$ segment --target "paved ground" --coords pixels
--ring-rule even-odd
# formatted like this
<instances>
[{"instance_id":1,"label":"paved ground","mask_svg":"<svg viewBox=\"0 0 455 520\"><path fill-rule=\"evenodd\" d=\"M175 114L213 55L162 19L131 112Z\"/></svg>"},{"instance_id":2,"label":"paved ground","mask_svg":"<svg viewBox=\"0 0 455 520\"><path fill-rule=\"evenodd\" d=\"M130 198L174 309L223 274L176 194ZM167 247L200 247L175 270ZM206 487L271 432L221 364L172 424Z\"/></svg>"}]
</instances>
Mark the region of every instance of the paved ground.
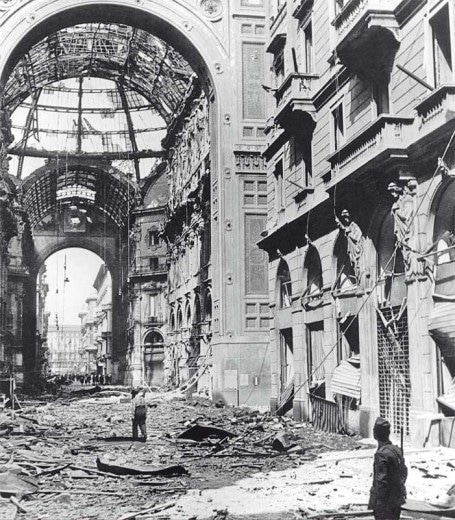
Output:
<instances>
[{"instance_id":1,"label":"paved ground","mask_svg":"<svg viewBox=\"0 0 455 520\"><path fill-rule=\"evenodd\" d=\"M83 520L122 519L135 512L150 510L162 504L172 506L160 512L136 515L138 519L154 518L184 520L197 519L292 519L332 511L365 509L371 478L373 449L358 438L327 434L315 431L307 425L241 408L217 409L201 398L191 401L159 397L153 400L155 407L149 409L148 420L149 439L146 444L130 440L130 404L117 398L83 399L66 396L52 402L39 404L27 402L23 415L14 421L0 414L0 471L19 474L21 478L28 474L31 488L19 495L20 503L29 511L20 515L27 519ZM410 497L443 500L446 491L454 481L451 459L455 459L453 450L407 452L407 462L410 469ZM119 477L95 474L97 457L107 462L118 464L143 464L155 466L182 465L190 474L170 477L130 476ZM179 434L196 423L209 423L236 434L231 440L221 442L214 437L198 442L178 439ZM272 440L279 432L286 432L297 453L279 452L272 448Z\"/></svg>"}]
</instances>

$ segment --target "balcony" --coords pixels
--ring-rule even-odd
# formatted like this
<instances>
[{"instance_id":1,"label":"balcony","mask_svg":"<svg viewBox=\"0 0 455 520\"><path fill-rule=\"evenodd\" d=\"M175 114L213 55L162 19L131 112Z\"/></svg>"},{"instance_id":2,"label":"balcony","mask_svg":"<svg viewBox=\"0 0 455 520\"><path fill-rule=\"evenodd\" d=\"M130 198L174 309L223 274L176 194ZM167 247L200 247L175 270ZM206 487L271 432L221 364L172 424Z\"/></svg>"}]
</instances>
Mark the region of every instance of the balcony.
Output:
<instances>
[{"instance_id":1,"label":"balcony","mask_svg":"<svg viewBox=\"0 0 455 520\"><path fill-rule=\"evenodd\" d=\"M336 32L336 55L342 63L354 72L359 72L374 77L389 72L393 63L393 59L399 44L399 27L395 15L394 10L398 2L394 0L350 0L345 2L338 2L344 4L332 23Z\"/></svg>"},{"instance_id":2,"label":"balcony","mask_svg":"<svg viewBox=\"0 0 455 520\"><path fill-rule=\"evenodd\" d=\"M444 85L435 89L416 106L419 143L420 147L422 139L434 138L435 133L440 133L448 130L452 131L452 124L455 117L455 85ZM439 139L439 135L435 137Z\"/></svg>"},{"instance_id":3,"label":"balcony","mask_svg":"<svg viewBox=\"0 0 455 520\"><path fill-rule=\"evenodd\" d=\"M328 190L344 179L354 174L357 176L377 166L383 167L392 161L402 161L407 159L407 148L412 140L414 117L390 115L381 115L369 125L327 158L331 166L331 180L328 186Z\"/></svg>"},{"instance_id":4,"label":"balcony","mask_svg":"<svg viewBox=\"0 0 455 520\"><path fill-rule=\"evenodd\" d=\"M145 325L151 327L158 327L163 325L164 323L164 319L162 315L157 315L153 316L148 316L145 320Z\"/></svg>"},{"instance_id":5,"label":"balcony","mask_svg":"<svg viewBox=\"0 0 455 520\"><path fill-rule=\"evenodd\" d=\"M313 114L315 114L315 109L312 100L312 92L315 81L318 77L317 75L297 73L290 73L275 93L277 107L275 119L283 128L294 127L303 127L309 123L314 126Z\"/></svg>"}]
</instances>

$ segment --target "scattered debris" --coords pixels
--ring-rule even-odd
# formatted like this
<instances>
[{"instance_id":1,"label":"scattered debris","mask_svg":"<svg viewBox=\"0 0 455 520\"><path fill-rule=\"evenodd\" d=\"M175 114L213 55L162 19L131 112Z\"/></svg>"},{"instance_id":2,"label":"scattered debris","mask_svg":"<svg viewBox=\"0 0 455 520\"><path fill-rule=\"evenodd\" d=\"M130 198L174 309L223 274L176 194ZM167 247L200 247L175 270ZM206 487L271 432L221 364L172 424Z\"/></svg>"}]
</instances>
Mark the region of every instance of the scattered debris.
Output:
<instances>
[{"instance_id":1,"label":"scattered debris","mask_svg":"<svg viewBox=\"0 0 455 520\"><path fill-rule=\"evenodd\" d=\"M101 471L118 475L152 475L171 476L188 474L187 470L182 466L178 465L158 467L133 465L127 464L113 464L101 461L98 457L97 462L97 468Z\"/></svg>"},{"instance_id":2,"label":"scattered debris","mask_svg":"<svg viewBox=\"0 0 455 520\"><path fill-rule=\"evenodd\" d=\"M206 439L210 437L215 437L219 439L224 439L231 438L235 437L235 434L229 431L223 429L208 425L198 423L188 429L177 436L180 439L188 439L197 441L201 441Z\"/></svg>"}]
</instances>

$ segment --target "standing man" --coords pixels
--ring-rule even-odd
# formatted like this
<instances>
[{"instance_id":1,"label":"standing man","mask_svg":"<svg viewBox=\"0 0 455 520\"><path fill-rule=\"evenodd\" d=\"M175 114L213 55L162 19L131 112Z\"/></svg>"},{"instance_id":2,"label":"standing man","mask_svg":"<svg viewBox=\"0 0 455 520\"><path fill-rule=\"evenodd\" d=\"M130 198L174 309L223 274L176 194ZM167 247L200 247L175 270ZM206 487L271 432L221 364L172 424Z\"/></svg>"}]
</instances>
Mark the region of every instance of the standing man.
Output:
<instances>
[{"instance_id":1,"label":"standing man","mask_svg":"<svg viewBox=\"0 0 455 520\"><path fill-rule=\"evenodd\" d=\"M406 491L405 484L407 476L407 468L404 461L402 450L397 446L393 445L389 439L390 431L390 423L382 417L378 417L375 423L373 431L374 437L378 443L378 448L374 457L373 485L370 492L369 509L373 510L375 520L399 520L401 512L401 506L406 502Z\"/></svg>"},{"instance_id":2,"label":"standing man","mask_svg":"<svg viewBox=\"0 0 455 520\"><path fill-rule=\"evenodd\" d=\"M146 424L146 419L147 407L145 401L145 390L137 389L133 389L131 393L132 397L132 422L133 438L135 441L138 437L138 426L145 442L147 439Z\"/></svg>"}]
</instances>

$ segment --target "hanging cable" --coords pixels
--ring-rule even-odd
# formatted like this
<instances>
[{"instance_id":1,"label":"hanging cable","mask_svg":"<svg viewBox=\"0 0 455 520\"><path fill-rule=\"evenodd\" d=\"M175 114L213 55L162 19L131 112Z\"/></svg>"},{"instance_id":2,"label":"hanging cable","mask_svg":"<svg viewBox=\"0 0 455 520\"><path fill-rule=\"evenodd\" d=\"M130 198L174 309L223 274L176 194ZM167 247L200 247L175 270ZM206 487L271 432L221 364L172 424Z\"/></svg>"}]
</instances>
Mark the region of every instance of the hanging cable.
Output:
<instances>
[{"instance_id":1,"label":"hanging cable","mask_svg":"<svg viewBox=\"0 0 455 520\"><path fill-rule=\"evenodd\" d=\"M310 381L312 376L319 370L337 346L340 340L337 340L321 361L310 373L305 381L292 391L291 398ZM341 331L341 335L346 338L346 334L347 332L354 322L371 297L382 278L378 277L374 285L362 303L356 314L350 322L344 331ZM436 176L439 169L439 165L434 171L430 181L428 189L426 190L421 199L407 226L406 231L410 229L426 197L429 196L431 186ZM442 155L442 159L443 161L455 137L455 131L454 129ZM398 244L396 244L394 250L387 263L384 269L385 271L396 254L398 248ZM286 403L284 403L273 412L273 416L277 414L285 407ZM416 312L416 316L413 319L417 316L424 300L423 299Z\"/></svg>"}]
</instances>

